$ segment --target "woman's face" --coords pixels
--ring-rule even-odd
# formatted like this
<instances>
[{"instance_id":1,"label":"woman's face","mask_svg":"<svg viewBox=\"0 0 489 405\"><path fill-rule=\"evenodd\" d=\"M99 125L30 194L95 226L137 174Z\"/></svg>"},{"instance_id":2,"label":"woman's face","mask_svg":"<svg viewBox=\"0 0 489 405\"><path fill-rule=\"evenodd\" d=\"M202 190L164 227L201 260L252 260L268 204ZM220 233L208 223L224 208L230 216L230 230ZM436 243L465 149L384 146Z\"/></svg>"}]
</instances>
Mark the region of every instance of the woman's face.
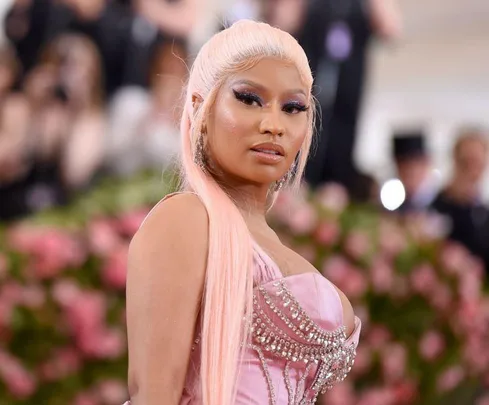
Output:
<instances>
[{"instance_id":1,"label":"woman's face","mask_svg":"<svg viewBox=\"0 0 489 405\"><path fill-rule=\"evenodd\" d=\"M263 185L267 187L284 176L294 162L308 131L309 90L303 83L296 67L283 61L268 58L262 60L253 67L230 77L219 90L215 101L205 121L206 133L206 152L212 164L217 166L223 181L233 186L246 184Z\"/></svg>"}]
</instances>

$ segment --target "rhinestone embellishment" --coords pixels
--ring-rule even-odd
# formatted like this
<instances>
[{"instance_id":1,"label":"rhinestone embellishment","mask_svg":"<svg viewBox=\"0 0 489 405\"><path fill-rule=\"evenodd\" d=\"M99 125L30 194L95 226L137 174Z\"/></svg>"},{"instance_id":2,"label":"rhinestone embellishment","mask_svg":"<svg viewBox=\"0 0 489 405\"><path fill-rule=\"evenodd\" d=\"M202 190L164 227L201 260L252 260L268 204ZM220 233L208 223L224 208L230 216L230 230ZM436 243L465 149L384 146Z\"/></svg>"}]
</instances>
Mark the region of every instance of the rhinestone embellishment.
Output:
<instances>
[{"instance_id":1,"label":"rhinestone embellishment","mask_svg":"<svg viewBox=\"0 0 489 405\"><path fill-rule=\"evenodd\" d=\"M338 382L343 381L352 368L355 357L355 344L347 345L346 328L343 326L333 331L325 331L312 320L302 308L285 284L284 280L279 280L273 284L275 291L270 293L262 286L256 287L253 299L253 320L251 328L251 337L252 341L249 346L257 352L269 387L271 405L276 405L275 391L272 385L270 375L266 361L267 355L287 360L284 372L284 378L289 396L289 405L307 405L315 403L319 394L324 393L333 387ZM304 363L305 368L294 393L291 384L289 373L291 363ZM300 392L301 387L315 365L312 385L306 387ZM271 319L276 318L281 321Z\"/></svg>"}]
</instances>

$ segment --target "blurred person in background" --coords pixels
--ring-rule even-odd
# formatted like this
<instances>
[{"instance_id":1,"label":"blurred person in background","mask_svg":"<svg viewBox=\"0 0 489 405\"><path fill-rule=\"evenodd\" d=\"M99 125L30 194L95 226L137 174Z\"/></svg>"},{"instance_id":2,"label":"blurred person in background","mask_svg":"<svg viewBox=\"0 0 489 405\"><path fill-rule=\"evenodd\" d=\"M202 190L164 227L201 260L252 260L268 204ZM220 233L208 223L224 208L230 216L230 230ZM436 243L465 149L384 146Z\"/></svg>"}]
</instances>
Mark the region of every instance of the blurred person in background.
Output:
<instances>
[{"instance_id":1,"label":"blurred person in background","mask_svg":"<svg viewBox=\"0 0 489 405\"><path fill-rule=\"evenodd\" d=\"M55 38L66 32L75 32L88 36L96 45L101 57L105 89L104 93L108 98L121 86L127 84L148 85L147 79L150 57L158 40L159 30L150 23L146 15L139 14L131 4L108 0L15 0L6 20L6 34L15 47L26 74L35 67L43 49Z\"/></svg>"},{"instance_id":2,"label":"blurred person in background","mask_svg":"<svg viewBox=\"0 0 489 405\"><path fill-rule=\"evenodd\" d=\"M28 106L25 98L22 93L14 91L14 85L20 73L20 63L16 58L14 50L6 45L0 48L0 220L5 220L15 216L17 202L9 200L9 196L16 193L18 186L18 179L23 177L28 169L28 161L24 147L27 135L28 115Z\"/></svg>"},{"instance_id":3,"label":"blurred person in background","mask_svg":"<svg viewBox=\"0 0 489 405\"><path fill-rule=\"evenodd\" d=\"M150 169L160 171L172 164L177 156L180 148L180 140L178 126L180 111L179 104L187 74L186 53L184 45L178 42L172 43L164 42L156 53L151 69L149 91L141 87L131 86L123 88L115 94L109 109L109 118L110 122L107 140L105 166L109 173L121 176L128 176L144 169Z\"/></svg>"},{"instance_id":4,"label":"blurred person in background","mask_svg":"<svg viewBox=\"0 0 489 405\"><path fill-rule=\"evenodd\" d=\"M94 44L85 37L73 34L64 34L49 44L42 54L40 63L27 75L24 85L24 92L28 107L25 121L26 125L22 127L20 150L28 167L24 174L16 178L9 191L5 193L2 203L10 208L9 218L16 218L50 207L65 204L74 193L90 188L101 162L104 142L105 124L102 90L102 77L99 54Z\"/></svg>"},{"instance_id":5,"label":"blurred person in background","mask_svg":"<svg viewBox=\"0 0 489 405\"><path fill-rule=\"evenodd\" d=\"M423 131L404 131L395 133L392 140L392 152L398 177L405 189L406 197L403 203L398 210L405 213L409 212L424 211L429 208L439 191L438 177L434 176L431 159L426 147L426 140Z\"/></svg>"},{"instance_id":6,"label":"blurred person in background","mask_svg":"<svg viewBox=\"0 0 489 405\"><path fill-rule=\"evenodd\" d=\"M455 143L453 151L453 174L449 182L436 198L432 205L434 210L448 217L451 221L451 232L448 238L461 243L475 255L484 261L487 271L489 263L489 211L487 206L481 199L481 188L483 177L487 168L489 147L487 130L476 128L462 129L458 138Z\"/></svg>"},{"instance_id":7,"label":"blurred person in background","mask_svg":"<svg viewBox=\"0 0 489 405\"><path fill-rule=\"evenodd\" d=\"M325 182L336 182L345 186L353 194L359 183L363 183L364 176L359 173L354 163L353 155L356 137L357 127L367 67L367 51L373 37L391 41L396 39L400 36L402 29L400 14L395 0L353 0L349 1L337 0L311 0L301 30L298 35L299 39L307 54L315 77L316 96L320 102L322 114L322 127L318 128L318 141L310 159L306 172L306 179L311 186L315 187Z\"/></svg>"},{"instance_id":8,"label":"blurred person in background","mask_svg":"<svg viewBox=\"0 0 489 405\"><path fill-rule=\"evenodd\" d=\"M262 8L263 19L273 26L274 26L288 32L293 36L297 37L303 29L303 25L305 21L307 11L310 0L264 0Z\"/></svg>"}]
</instances>

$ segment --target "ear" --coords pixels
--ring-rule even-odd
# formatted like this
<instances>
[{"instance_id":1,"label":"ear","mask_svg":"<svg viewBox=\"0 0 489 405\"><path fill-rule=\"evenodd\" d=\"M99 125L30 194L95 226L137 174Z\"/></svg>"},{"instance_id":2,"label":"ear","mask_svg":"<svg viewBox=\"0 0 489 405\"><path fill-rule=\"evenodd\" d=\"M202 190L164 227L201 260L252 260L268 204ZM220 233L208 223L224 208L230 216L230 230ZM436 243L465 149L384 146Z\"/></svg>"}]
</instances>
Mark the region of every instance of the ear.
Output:
<instances>
[{"instance_id":1,"label":"ear","mask_svg":"<svg viewBox=\"0 0 489 405\"><path fill-rule=\"evenodd\" d=\"M193 93L192 96L192 100L193 114L195 115L198 110L202 104L203 103L203 99L201 95L197 93Z\"/></svg>"},{"instance_id":2,"label":"ear","mask_svg":"<svg viewBox=\"0 0 489 405\"><path fill-rule=\"evenodd\" d=\"M192 95L192 99L193 115L195 116L197 112L203 103L204 100L203 99L201 95L197 93L193 93ZM202 132L206 132L205 129L206 124L204 119L203 126Z\"/></svg>"}]
</instances>

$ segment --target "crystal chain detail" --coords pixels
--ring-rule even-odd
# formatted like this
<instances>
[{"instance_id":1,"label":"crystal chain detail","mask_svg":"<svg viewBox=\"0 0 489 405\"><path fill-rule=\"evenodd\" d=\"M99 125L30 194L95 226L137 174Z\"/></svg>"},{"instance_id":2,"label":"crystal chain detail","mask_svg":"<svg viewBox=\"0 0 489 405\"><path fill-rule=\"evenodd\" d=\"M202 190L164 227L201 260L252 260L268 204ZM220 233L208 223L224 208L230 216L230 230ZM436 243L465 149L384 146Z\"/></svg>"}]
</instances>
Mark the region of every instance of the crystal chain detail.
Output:
<instances>
[{"instance_id":1,"label":"crystal chain detail","mask_svg":"<svg viewBox=\"0 0 489 405\"><path fill-rule=\"evenodd\" d=\"M346 328L342 326L333 331L325 331L312 321L288 289L284 281L281 280L273 284L276 289L274 300L263 286L256 288L263 299L259 301L256 291L253 298L253 320L251 332L253 341L250 345L258 354L266 377L271 399L270 405L276 405L275 392L268 367L265 360L265 353L287 360L284 371L284 377L289 399L289 405L311 405L315 403L320 393L324 393L330 389L338 382L343 381L353 366L355 355L355 344L347 345ZM297 384L294 395L292 388L289 375L291 363L302 362L307 364L303 374ZM296 338L292 338L279 327L268 315L268 311L272 312L295 334ZM299 391L310 373L313 365L317 365L316 373L312 384L309 389L304 389L301 400ZM259 302L265 302L267 309L262 306Z\"/></svg>"}]
</instances>

